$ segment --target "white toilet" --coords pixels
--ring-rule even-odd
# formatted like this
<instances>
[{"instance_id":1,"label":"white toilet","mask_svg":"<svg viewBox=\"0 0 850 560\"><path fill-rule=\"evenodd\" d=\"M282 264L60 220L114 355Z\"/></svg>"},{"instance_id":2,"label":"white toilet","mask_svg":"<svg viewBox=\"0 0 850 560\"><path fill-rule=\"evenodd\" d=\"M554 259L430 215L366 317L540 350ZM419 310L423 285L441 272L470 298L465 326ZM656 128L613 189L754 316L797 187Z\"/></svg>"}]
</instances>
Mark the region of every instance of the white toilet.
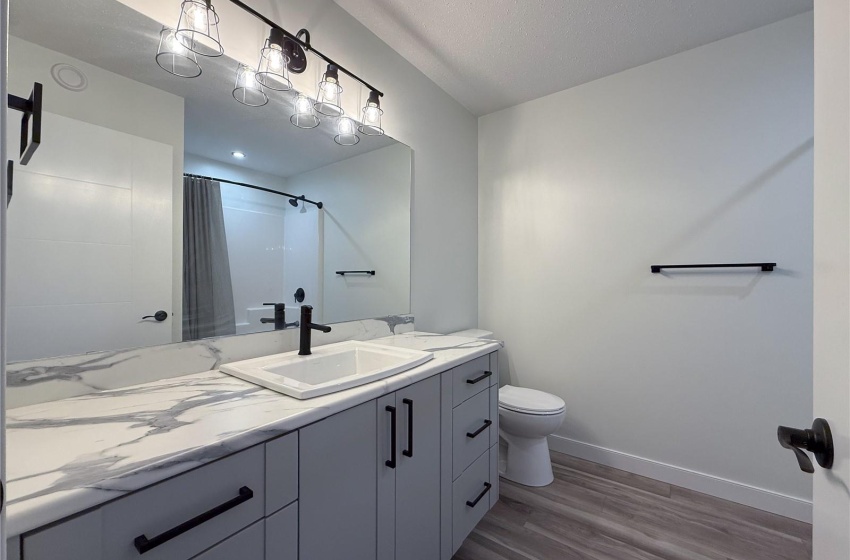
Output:
<instances>
[{"instance_id":1,"label":"white toilet","mask_svg":"<svg viewBox=\"0 0 850 560\"><path fill-rule=\"evenodd\" d=\"M565 402L559 397L542 391L506 385L499 389L499 411L500 435L507 446L504 461L500 461L500 475L509 480L528 486L545 486L553 482L554 478L547 440L547 436L555 432L561 425L565 416Z\"/></svg>"}]
</instances>

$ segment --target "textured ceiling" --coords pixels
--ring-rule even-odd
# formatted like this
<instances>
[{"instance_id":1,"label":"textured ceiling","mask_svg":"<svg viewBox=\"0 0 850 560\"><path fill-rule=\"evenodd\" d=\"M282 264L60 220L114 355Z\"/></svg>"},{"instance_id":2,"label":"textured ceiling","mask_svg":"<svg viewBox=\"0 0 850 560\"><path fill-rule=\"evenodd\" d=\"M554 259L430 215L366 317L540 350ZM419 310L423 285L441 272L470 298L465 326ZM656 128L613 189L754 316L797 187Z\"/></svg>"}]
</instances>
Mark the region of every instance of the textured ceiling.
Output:
<instances>
[{"instance_id":1,"label":"textured ceiling","mask_svg":"<svg viewBox=\"0 0 850 560\"><path fill-rule=\"evenodd\" d=\"M474 114L481 115L559 91L793 16L813 9L813 0L464 0L334 0L342 7Z\"/></svg>"}]
</instances>

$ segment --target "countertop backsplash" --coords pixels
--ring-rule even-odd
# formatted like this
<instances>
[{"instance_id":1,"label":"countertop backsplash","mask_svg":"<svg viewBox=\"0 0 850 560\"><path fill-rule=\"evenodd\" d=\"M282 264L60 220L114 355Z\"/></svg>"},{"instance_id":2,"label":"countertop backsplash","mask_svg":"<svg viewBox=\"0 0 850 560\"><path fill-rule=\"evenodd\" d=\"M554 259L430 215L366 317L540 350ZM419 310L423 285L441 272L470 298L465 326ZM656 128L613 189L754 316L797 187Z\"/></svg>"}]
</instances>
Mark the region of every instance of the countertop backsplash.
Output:
<instances>
[{"instance_id":1,"label":"countertop backsplash","mask_svg":"<svg viewBox=\"0 0 850 560\"><path fill-rule=\"evenodd\" d=\"M114 351L93 352L85 354L20 362L7 365L6 407L10 409L144 383L182 375L217 369L223 363L296 350L299 342L299 328L285 330L214 338L156 346ZM349 340L367 340L414 331L414 317L410 315L394 315L379 318L333 324L331 333L313 332L314 346Z\"/></svg>"}]
</instances>

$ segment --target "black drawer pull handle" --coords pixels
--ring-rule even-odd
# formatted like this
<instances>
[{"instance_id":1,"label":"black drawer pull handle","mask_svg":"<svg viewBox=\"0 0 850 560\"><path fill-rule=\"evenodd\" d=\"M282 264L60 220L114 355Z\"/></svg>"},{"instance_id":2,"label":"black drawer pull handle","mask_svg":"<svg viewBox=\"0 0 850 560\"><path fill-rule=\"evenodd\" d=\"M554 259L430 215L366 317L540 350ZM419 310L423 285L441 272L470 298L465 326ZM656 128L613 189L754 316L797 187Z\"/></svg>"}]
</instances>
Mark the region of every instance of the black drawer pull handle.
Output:
<instances>
[{"instance_id":1,"label":"black drawer pull handle","mask_svg":"<svg viewBox=\"0 0 850 560\"><path fill-rule=\"evenodd\" d=\"M485 379L486 379L492 375L492 371L485 371L478 377L474 379L467 379L466 383L471 384L476 384Z\"/></svg>"},{"instance_id":2,"label":"black drawer pull handle","mask_svg":"<svg viewBox=\"0 0 850 560\"><path fill-rule=\"evenodd\" d=\"M246 486L239 488L239 496L234 498L199 515L150 539L143 534L134 539L134 544L140 555L143 554L210 520L243 503L253 498L254 494L252 490Z\"/></svg>"},{"instance_id":3,"label":"black drawer pull handle","mask_svg":"<svg viewBox=\"0 0 850 560\"><path fill-rule=\"evenodd\" d=\"M408 406L408 442L407 449L402 451L402 454L407 457L412 458L413 456L413 426L414 418L413 403L412 399L405 398L402 402Z\"/></svg>"},{"instance_id":4,"label":"black drawer pull handle","mask_svg":"<svg viewBox=\"0 0 850 560\"><path fill-rule=\"evenodd\" d=\"M467 432L467 438L473 439L479 435L491 425L492 421L488 419L484 421L484 424L474 432Z\"/></svg>"},{"instance_id":5,"label":"black drawer pull handle","mask_svg":"<svg viewBox=\"0 0 850 560\"><path fill-rule=\"evenodd\" d=\"M492 486L489 482L485 482L484 485L485 486L481 493L472 501L467 501L466 504L469 507L473 508L482 500L484 496L488 493Z\"/></svg>"},{"instance_id":6,"label":"black drawer pull handle","mask_svg":"<svg viewBox=\"0 0 850 560\"><path fill-rule=\"evenodd\" d=\"M396 444L397 436L396 407L387 405L385 410L391 414L391 459L385 461L386 466L393 469L396 469L397 443Z\"/></svg>"}]
</instances>

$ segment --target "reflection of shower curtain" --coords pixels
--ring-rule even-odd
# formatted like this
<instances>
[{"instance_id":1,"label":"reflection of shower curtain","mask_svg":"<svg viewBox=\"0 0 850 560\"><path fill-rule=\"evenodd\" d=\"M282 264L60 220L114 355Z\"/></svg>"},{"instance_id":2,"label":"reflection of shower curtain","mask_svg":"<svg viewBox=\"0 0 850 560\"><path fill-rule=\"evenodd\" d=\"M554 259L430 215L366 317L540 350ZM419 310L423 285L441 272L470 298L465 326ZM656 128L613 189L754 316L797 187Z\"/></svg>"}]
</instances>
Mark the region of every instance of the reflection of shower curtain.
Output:
<instances>
[{"instance_id":1,"label":"reflection of shower curtain","mask_svg":"<svg viewBox=\"0 0 850 560\"><path fill-rule=\"evenodd\" d=\"M183 340L194 340L208 337L235 334L235 321L234 304L220 187L219 183L204 179L184 177L183 283Z\"/></svg>"}]
</instances>

